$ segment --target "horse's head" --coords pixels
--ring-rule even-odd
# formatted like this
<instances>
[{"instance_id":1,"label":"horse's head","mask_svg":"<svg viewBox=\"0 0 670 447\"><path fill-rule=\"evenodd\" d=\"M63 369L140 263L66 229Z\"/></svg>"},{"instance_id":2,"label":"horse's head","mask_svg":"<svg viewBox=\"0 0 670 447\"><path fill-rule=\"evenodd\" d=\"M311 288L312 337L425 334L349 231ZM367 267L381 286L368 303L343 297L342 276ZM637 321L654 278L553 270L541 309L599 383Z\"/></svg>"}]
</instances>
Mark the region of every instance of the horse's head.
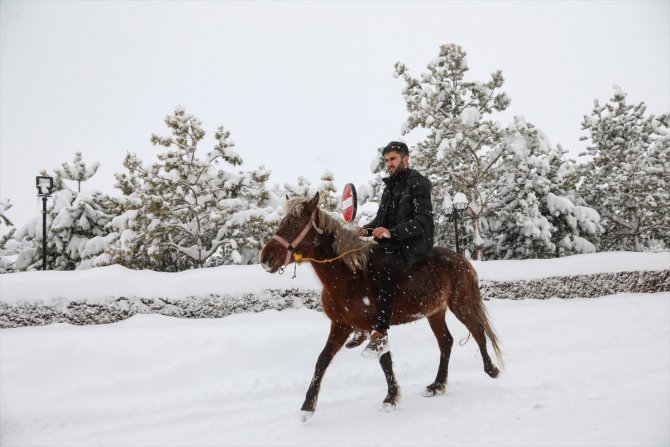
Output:
<instances>
[{"instance_id":1,"label":"horse's head","mask_svg":"<svg viewBox=\"0 0 670 447\"><path fill-rule=\"evenodd\" d=\"M276 232L263 248L259 255L260 263L267 272L274 273L294 261L293 254L297 250L306 257L313 256L313 243L307 243L306 239L310 233L322 233L317 224L317 218L319 198L318 192L310 201L302 198L295 198L288 201L286 207L287 213L280 223Z\"/></svg>"}]
</instances>

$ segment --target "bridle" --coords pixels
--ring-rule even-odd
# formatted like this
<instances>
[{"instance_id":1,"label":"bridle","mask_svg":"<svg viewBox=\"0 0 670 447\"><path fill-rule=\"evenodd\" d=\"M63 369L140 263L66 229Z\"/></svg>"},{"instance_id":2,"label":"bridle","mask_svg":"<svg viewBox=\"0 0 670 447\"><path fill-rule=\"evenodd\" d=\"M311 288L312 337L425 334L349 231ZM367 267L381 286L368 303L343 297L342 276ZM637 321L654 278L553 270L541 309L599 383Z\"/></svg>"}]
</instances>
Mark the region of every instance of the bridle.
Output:
<instances>
[{"instance_id":1,"label":"bridle","mask_svg":"<svg viewBox=\"0 0 670 447\"><path fill-rule=\"evenodd\" d=\"M300 245L303 240L307 235L311 228L314 228L319 234L323 234L324 231L318 227L315 220L318 208L315 208L311 215L310 221L305 226L295 239L291 242L289 242L284 238L276 234L270 239L276 241L286 249L286 257L282 266L285 267L291 262L292 257L296 258L297 253L294 253L295 249ZM303 258L300 255L299 258Z\"/></svg>"},{"instance_id":2,"label":"bridle","mask_svg":"<svg viewBox=\"0 0 670 447\"><path fill-rule=\"evenodd\" d=\"M324 230L320 229L317 225L316 220L316 216L318 208L315 208L311 215L310 220L298 235L292 242L288 242L285 238L276 234L270 239L276 241L286 249L286 257L279 271L280 274L283 274L285 268L293 259L295 262L294 266L303 261L308 261L318 263L328 263L336 261L352 253L365 249L373 244L374 239L356 248L351 249L332 258L323 259L305 258L299 253L295 252L309 232L313 228L319 234L323 234ZM297 277L295 269L293 278Z\"/></svg>"}]
</instances>

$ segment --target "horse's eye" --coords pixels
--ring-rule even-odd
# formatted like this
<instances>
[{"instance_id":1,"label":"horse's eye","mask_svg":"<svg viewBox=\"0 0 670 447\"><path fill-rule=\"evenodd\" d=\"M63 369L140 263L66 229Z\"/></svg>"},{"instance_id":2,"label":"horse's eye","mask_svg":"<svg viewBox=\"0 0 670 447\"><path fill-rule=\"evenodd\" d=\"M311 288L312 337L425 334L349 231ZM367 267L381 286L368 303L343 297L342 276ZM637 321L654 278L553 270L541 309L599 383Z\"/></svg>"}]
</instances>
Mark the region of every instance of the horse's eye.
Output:
<instances>
[{"instance_id":1,"label":"horse's eye","mask_svg":"<svg viewBox=\"0 0 670 447\"><path fill-rule=\"evenodd\" d=\"M296 221L287 217L286 217L281 221L280 225L288 227L290 229L296 229L298 225Z\"/></svg>"}]
</instances>

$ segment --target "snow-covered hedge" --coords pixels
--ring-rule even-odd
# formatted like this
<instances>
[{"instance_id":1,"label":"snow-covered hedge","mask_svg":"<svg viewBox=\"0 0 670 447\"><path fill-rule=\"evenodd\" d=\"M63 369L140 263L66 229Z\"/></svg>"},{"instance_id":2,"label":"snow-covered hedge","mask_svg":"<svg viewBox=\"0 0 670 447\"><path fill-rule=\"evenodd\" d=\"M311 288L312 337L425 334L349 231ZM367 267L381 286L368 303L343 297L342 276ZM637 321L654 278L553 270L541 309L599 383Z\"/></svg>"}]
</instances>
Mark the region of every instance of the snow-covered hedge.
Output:
<instances>
[{"instance_id":1,"label":"snow-covered hedge","mask_svg":"<svg viewBox=\"0 0 670 447\"><path fill-rule=\"evenodd\" d=\"M534 280L525 280L506 282L500 281L480 280L480 289L484 298L512 299L516 300L529 298L536 299L561 298L573 298L577 297L588 298L610 295L618 293L645 293L666 292L670 291L670 270L662 270L658 271L644 271L609 273L574 276L551 277Z\"/></svg>"},{"instance_id":2,"label":"snow-covered hedge","mask_svg":"<svg viewBox=\"0 0 670 447\"><path fill-rule=\"evenodd\" d=\"M320 309L320 294L315 290L306 290L291 289L287 290L266 290L260 293L246 293L227 295L190 296L185 298L175 299L131 297L113 297L90 300L73 300L65 299L46 302L18 302L14 304L0 303L0 328L43 325L60 322L81 325L114 323L138 314L156 314L184 318L218 318L241 312L259 312L270 309L279 310L290 308L301 308Z\"/></svg>"},{"instance_id":3,"label":"snow-covered hedge","mask_svg":"<svg viewBox=\"0 0 670 447\"><path fill-rule=\"evenodd\" d=\"M177 299L171 298L113 297L93 299L65 299L36 302L21 301L14 303L0 302L0 328L44 325L54 323L69 323L78 325L111 323L123 320L137 314L156 314L184 318L218 318L241 312L258 312L271 309L305 308L321 310L319 289L269 289L258 293L250 293L192 296ZM670 292L670 270L594 274L590 275L556 277L508 282L487 280L480 280L480 286L484 299L532 299L594 297L622 293L643 293Z\"/></svg>"}]
</instances>

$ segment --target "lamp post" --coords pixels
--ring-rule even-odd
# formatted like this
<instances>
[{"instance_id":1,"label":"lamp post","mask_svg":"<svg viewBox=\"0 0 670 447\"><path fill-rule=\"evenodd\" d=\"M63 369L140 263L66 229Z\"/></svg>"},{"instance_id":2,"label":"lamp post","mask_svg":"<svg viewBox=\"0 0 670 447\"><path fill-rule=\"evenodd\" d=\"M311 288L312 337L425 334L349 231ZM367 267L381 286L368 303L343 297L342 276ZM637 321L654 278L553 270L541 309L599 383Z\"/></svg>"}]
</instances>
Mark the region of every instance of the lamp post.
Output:
<instances>
[{"instance_id":1,"label":"lamp post","mask_svg":"<svg viewBox=\"0 0 670 447\"><path fill-rule=\"evenodd\" d=\"M53 182L53 178L48 176L36 176L36 185L38 193L38 197L42 197L43 207L43 246L42 250L43 266L42 270L46 272L47 266L47 228L46 230L47 222L47 198L51 196L54 188Z\"/></svg>"},{"instance_id":2,"label":"lamp post","mask_svg":"<svg viewBox=\"0 0 670 447\"><path fill-rule=\"evenodd\" d=\"M466 211L469 205L465 194L459 192L455 194L453 201L450 196L446 193L442 206L441 211L449 220L454 222L455 240L455 244L457 253L461 253L459 241L458 220L463 219L465 211Z\"/></svg>"}]
</instances>

